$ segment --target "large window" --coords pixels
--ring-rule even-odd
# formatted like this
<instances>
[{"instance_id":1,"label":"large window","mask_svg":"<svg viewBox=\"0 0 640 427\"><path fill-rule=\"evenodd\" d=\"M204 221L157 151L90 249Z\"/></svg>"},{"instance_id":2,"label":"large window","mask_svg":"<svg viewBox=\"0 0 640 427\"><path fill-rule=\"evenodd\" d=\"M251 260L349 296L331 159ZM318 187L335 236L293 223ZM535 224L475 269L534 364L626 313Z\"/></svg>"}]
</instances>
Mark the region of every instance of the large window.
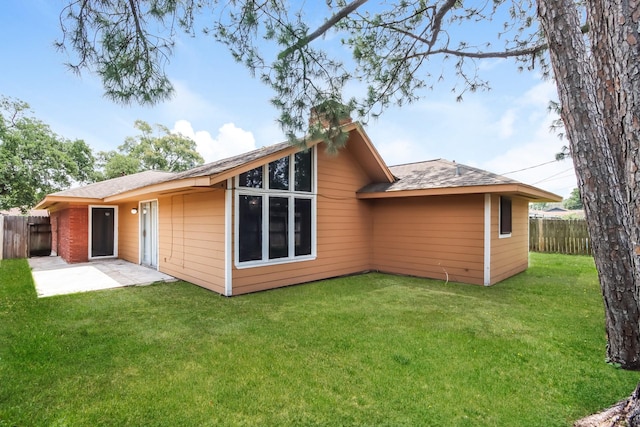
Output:
<instances>
[{"instance_id":1,"label":"large window","mask_svg":"<svg viewBox=\"0 0 640 427\"><path fill-rule=\"evenodd\" d=\"M238 267L246 267L311 259L315 256L315 213L316 197L314 193L315 176L314 163L314 150L310 149L290 156L283 157L268 164L241 174L236 178L236 258Z\"/></svg>"},{"instance_id":2,"label":"large window","mask_svg":"<svg viewBox=\"0 0 640 427\"><path fill-rule=\"evenodd\" d=\"M499 213L500 231L500 237L507 237L511 235L512 231L512 201L509 197L500 196L500 209Z\"/></svg>"}]
</instances>

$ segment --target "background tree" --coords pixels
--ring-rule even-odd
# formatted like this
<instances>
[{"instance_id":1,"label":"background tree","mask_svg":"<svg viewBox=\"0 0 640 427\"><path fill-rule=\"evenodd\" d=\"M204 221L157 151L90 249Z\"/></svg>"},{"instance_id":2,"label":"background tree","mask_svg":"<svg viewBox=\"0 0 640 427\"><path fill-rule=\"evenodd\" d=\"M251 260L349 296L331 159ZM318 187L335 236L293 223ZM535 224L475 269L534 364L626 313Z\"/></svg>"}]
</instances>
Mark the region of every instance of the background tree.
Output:
<instances>
[{"instance_id":1,"label":"background tree","mask_svg":"<svg viewBox=\"0 0 640 427\"><path fill-rule=\"evenodd\" d=\"M194 167L203 164L204 160L197 151L195 141L180 134L173 133L163 125L155 125L159 135L154 136L152 127L144 121L137 120L134 125L141 133L140 135L126 138L124 143L118 147L118 151L99 152L99 162L103 167L104 178L108 179L148 170L158 170L174 172L183 171Z\"/></svg>"},{"instance_id":2,"label":"background tree","mask_svg":"<svg viewBox=\"0 0 640 427\"><path fill-rule=\"evenodd\" d=\"M534 203L530 203L529 205L530 209L537 210L542 210L546 209L549 205L549 203L547 202L538 202Z\"/></svg>"},{"instance_id":3,"label":"background tree","mask_svg":"<svg viewBox=\"0 0 640 427\"><path fill-rule=\"evenodd\" d=\"M163 99L171 90L163 68L172 46L177 24L190 33L197 31L196 13L208 13L207 21L215 23L204 30L229 46L230 52L276 91L272 102L281 110L280 123L292 139L296 131L306 128L308 108L328 100L348 105L360 119L379 114L389 105L414 101L449 71L448 63L459 78L458 95L487 87L474 61L492 57L514 57L521 68L539 66L543 73L550 73L549 63L558 89L562 118L583 201L604 300L609 361L628 369L640 369L640 69L640 3L621 0L560 0L469 2L450 0L380 2L327 0L326 21L313 32L305 20L317 21L319 9L301 1L307 11L280 0L261 2L237 0L223 3L202 1L164 2L130 2L113 0L109 2L86 1L70 3L63 13L65 41L60 42L78 52L77 70L90 65L97 67L110 97L123 102L137 101L151 102ZM323 51L323 35L335 28L352 51L355 66L350 68ZM367 82L368 91L357 99L341 99L346 86L353 78ZM465 24L472 28L473 40L462 39ZM170 24L165 33L154 33L164 22ZM329 123L336 126L339 114L335 111Z\"/></svg>"},{"instance_id":4,"label":"background tree","mask_svg":"<svg viewBox=\"0 0 640 427\"><path fill-rule=\"evenodd\" d=\"M22 101L0 96L0 208L5 209L17 207L24 212L36 205L46 194L68 188L74 183L81 184L92 182L96 179L95 161L91 148L82 140L67 140L53 133L47 125L38 119L26 116L29 109L28 104Z\"/></svg>"},{"instance_id":5,"label":"background tree","mask_svg":"<svg viewBox=\"0 0 640 427\"><path fill-rule=\"evenodd\" d=\"M583 204L580 195L579 188L574 188L571 193L569 197L563 201L563 205L566 209L573 210L583 209Z\"/></svg>"},{"instance_id":6,"label":"background tree","mask_svg":"<svg viewBox=\"0 0 640 427\"><path fill-rule=\"evenodd\" d=\"M131 156L122 154L112 150L113 151L102 151L97 154L97 163L102 166L102 173L101 180L114 178L127 175L134 174L141 171L140 160Z\"/></svg>"}]
</instances>

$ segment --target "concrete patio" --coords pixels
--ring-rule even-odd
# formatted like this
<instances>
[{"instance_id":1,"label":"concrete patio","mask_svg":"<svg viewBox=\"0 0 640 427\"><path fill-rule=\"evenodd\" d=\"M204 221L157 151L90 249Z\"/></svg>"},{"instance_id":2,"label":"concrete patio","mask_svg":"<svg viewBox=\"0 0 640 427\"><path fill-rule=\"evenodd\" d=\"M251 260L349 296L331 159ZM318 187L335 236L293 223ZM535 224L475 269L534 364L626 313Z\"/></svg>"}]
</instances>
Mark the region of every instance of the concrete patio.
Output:
<instances>
[{"instance_id":1,"label":"concrete patio","mask_svg":"<svg viewBox=\"0 0 640 427\"><path fill-rule=\"evenodd\" d=\"M166 282L175 281L175 278L151 268L131 263L120 259L110 259L93 261L85 263L69 264L59 257L55 256L29 258L28 261L31 268L38 297L45 297L98 290L138 285L145 285L157 282Z\"/></svg>"}]
</instances>

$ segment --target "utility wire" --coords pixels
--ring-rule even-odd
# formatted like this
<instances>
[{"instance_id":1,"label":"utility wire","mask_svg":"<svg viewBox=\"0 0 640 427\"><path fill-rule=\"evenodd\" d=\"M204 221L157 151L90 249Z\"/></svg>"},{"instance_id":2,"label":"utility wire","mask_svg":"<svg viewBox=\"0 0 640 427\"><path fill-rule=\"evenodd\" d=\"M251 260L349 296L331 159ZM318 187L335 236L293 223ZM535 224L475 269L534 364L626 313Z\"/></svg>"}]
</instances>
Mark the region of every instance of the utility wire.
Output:
<instances>
[{"instance_id":1,"label":"utility wire","mask_svg":"<svg viewBox=\"0 0 640 427\"><path fill-rule=\"evenodd\" d=\"M531 169L532 169L543 166L548 164L555 163L559 160L553 160L547 162L532 166L521 169L508 172L499 174L502 175L506 175Z\"/></svg>"},{"instance_id":2,"label":"utility wire","mask_svg":"<svg viewBox=\"0 0 640 427\"><path fill-rule=\"evenodd\" d=\"M556 177L565 173L572 170L574 168L572 167L560 172L543 179L532 184L532 185L536 185L543 182L550 180L552 178Z\"/></svg>"}]
</instances>

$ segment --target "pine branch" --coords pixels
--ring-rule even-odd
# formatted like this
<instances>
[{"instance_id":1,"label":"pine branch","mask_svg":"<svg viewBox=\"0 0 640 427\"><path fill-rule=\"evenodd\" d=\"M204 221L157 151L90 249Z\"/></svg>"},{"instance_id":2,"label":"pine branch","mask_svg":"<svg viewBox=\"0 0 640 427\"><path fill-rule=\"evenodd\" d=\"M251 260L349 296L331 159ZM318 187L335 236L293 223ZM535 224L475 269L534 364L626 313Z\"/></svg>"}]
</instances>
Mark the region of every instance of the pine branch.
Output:
<instances>
[{"instance_id":1,"label":"pine branch","mask_svg":"<svg viewBox=\"0 0 640 427\"><path fill-rule=\"evenodd\" d=\"M322 25L309 35L301 39L295 44L285 50L278 55L278 59L282 59L290 55L293 51L301 49L325 33L334 26L341 20L347 16L369 0L356 0L346 6L331 17Z\"/></svg>"}]
</instances>

